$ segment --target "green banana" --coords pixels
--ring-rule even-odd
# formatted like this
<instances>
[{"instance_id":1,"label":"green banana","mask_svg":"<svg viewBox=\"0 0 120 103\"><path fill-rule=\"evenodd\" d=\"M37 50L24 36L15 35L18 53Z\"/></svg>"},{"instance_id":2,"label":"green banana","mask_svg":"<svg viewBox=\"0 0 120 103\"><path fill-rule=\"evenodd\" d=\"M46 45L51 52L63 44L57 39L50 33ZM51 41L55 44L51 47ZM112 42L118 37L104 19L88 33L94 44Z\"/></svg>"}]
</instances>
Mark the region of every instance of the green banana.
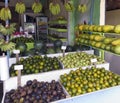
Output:
<instances>
[{"instance_id":1,"label":"green banana","mask_svg":"<svg viewBox=\"0 0 120 103\"><path fill-rule=\"evenodd\" d=\"M15 43L11 42L7 42L2 45L0 47L2 51L8 51L9 50L10 51L14 49L15 49Z\"/></svg>"},{"instance_id":2,"label":"green banana","mask_svg":"<svg viewBox=\"0 0 120 103\"><path fill-rule=\"evenodd\" d=\"M64 6L66 10L66 11L71 12L74 10L74 7L71 3L67 2L69 3L65 3Z\"/></svg>"},{"instance_id":3,"label":"green banana","mask_svg":"<svg viewBox=\"0 0 120 103\"><path fill-rule=\"evenodd\" d=\"M17 24L13 23L9 25L10 26L5 27L2 25L0 25L0 32L5 35L10 35L14 33L16 29L15 26Z\"/></svg>"},{"instance_id":4,"label":"green banana","mask_svg":"<svg viewBox=\"0 0 120 103\"><path fill-rule=\"evenodd\" d=\"M49 5L49 9L53 16L54 15L58 15L59 14L61 10L60 9L60 5L57 3L55 4L51 2Z\"/></svg>"},{"instance_id":5,"label":"green banana","mask_svg":"<svg viewBox=\"0 0 120 103\"><path fill-rule=\"evenodd\" d=\"M87 7L86 4L79 4L78 7L78 11L82 13L85 13L87 11Z\"/></svg>"},{"instance_id":6,"label":"green banana","mask_svg":"<svg viewBox=\"0 0 120 103\"><path fill-rule=\"evenodd\" d=\"M0 12L0 19L5 21L11 19L11 12L9 8L10 7L5 7L1 9Z\"/></svg>"},{"instance_id":7,"label":"green banana","mask_svg":"<svg viewBox=\"0 0 120 103\"><path fill-rule=\"evenodd\" d=\"M43 8L41 3L39 2L34 2L32 5L32 9L34 13L38 13L42 11L42 7Z\"/></svg>"},{"instance_id":8,"label":"green banana","mask_svg":"<svg viewBox=\"0 0 120 103\"><path fill-rule=\"evenodd\" d=\"M26 10L25 4L22 2L17 2L15 6L15 11L20 14L23 14Z\"/></svg>"}]
</instances>

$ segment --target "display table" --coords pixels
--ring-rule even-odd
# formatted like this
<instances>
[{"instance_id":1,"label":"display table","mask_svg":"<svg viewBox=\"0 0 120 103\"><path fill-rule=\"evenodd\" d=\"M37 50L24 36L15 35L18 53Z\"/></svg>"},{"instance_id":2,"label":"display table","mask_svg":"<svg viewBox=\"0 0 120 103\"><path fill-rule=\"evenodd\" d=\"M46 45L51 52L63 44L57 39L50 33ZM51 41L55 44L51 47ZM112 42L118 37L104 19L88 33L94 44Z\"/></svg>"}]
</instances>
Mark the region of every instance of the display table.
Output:
<instances>
[{"instance_id":1,"label":"display table","mask_svg":"<svg viewBox=\"0 0 120 103\"><path fill-rule=\"evenodd\" d=\"M52 103L119 103L119 97L118 97L120 94L120 86L115 86L113 87L112 87L105 89L100 90L95 92L87 93L83 95L76 96L67 98L62 100L58 100L58 101ZM62 74L67 73L69 73L70 70L74 70L75 68L73 69L67 69L59 70L48 72L36 74L22 76L22 85L23 85L27 82L25 81L36 79L39 81L46 81L51 82L49 81L54 80L58 81L59 80L59 76ZM12 89L16 89L17 87L17 77L13 77L9 79L4 82L4 94L5 96L5 92L10 90ZM4 100L4 97L3 98Z\"/></svg>"}]
</instances>

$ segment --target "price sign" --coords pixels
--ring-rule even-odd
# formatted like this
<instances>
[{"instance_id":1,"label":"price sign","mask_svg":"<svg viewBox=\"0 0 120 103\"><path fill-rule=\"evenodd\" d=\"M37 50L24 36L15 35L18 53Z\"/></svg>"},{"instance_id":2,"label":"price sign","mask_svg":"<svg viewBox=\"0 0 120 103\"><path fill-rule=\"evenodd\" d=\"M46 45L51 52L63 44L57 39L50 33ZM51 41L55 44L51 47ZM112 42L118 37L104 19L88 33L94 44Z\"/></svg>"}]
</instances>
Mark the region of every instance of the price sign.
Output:
<instances>
[{"instance_id":1,"label":"price sign","mask_svg":"<svg viewBox=\"0 0 120 103\"><path fill-rule=\"evenodd\" d=\"M23 69L23 65L15 65L14 68L14 70L22 70Z\"/></svg>"},{"instance_id":2,"label":"price sign","mask_svg":"<svg viewBox=\"0 0 120 103\"><path fill-rule=\"evenodd\" d=\"M14 55L15 54L19 54L20 52L20 50L13 50Z\"/></svg>"},{"instance_id":3,"label":"price sign","mask_svg":"<svg viewBox=\"0 0 120 103\"><path fill-rule=\"evenodd\" d=\"M93 63L97 62L97 59L95 58L93 59L91 59L91 63Z\"/></svg>"},{"instance_id":4,"label":"price sign","mask_svg":"<svg viewBox=\"0 0 120 103\"><path fill-rule=\"evenodd\" d=\"M66 50L66 46L61 46L62 51L63 50Z\"/></svg>"}]
</instances>

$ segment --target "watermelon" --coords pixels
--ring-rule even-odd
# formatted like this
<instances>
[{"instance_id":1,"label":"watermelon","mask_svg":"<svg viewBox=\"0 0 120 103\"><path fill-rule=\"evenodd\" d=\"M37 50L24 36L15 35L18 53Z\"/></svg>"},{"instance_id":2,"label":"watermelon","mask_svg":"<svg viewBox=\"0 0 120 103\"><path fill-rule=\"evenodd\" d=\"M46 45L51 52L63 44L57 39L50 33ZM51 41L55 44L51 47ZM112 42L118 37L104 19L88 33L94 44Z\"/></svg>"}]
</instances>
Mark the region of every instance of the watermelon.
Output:
<instances>
[{"instance_id":1,"label":"watermelon","mask_svg":"<svg viewBox=\"0 0 120 103\"><path fill-rule=\"evenodd\" d=\"M55 40L54 43L53 43L55 48L60 47L61 47L63 43L62 42L61 40Z\"/></svg>"},{"instance_id":2,"label":"watermelon","mask_svg":"<svg viewBox=\"0 0 120 103\"><path fill-rule=\"evenodd\" d=\"M44 45L45 44L41 41L36 41L34 45L35 49L41 49Z\"/></svg>"},{"instance_id":3,"label":"watermelon","mask_svg":"<svg viewBox=\"0 0 120 103\"><path fill-rule=\"evenodd\" d=\"M21 53L25 52L27 49L27 45L26 44L22 42L18 42L17 44L16 42L16 47L15 48L19 50L20 50Z\"/></svg>"},{"instance_id":4,"label":"watermelon","mask_svg":"<svg viewBox=\"0 0 120 103\"><path fill-rule=\"evenodd\" d=\"M66 52L72 52L73 50L73 46L68 45L65 51Z\"/></svg>"}]
</instances>

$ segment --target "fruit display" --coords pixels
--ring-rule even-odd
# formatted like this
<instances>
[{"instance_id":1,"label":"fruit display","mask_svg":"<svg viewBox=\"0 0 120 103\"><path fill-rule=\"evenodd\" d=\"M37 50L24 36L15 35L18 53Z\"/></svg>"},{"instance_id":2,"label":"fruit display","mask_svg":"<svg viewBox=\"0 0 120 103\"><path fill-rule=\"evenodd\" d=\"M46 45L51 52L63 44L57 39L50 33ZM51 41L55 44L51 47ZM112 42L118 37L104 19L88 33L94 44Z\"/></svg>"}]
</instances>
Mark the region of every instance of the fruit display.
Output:
<instances>
[{"instance_id":1,"label":"fruit display","mask_svg":"<svg viewBox=\"0 0 120 103\"><path fill-rule=\"evenodd\" d=\"M53 2L50 2L49 7L49 9L53 16L54 15L58 15L59 14L61 10L60 5L57 3L58 2L53 0Z\"/></svg>"},{"instance_id":2,"label":"fruit display","mask_svg":"<svg viewBox=\"0 0 120 103\"><path fill-rule=\"evenodd\" d=\"M43 81L39 82L39 81L35 79L33 80L28 80L24 86L20 86L16 89L13 89L7 92L6 92L5 96L4 103L48 103L62 99L65 99L66 97L67 96L62 87L58 81L53 80L50 82L45 82Z\"/></svg>"},{"instance_id":3,"label":"fruit display","mask_svg":"<svg viewBox=\"0 0 120 103\"><path fill-rule=\"evenodd\" d=\"M43 6L42 6L41 2L40 2L37 0L33 2L35 3L32 4L32 9L34 13L38 13L42 11Z\"/></svg>"},{"instance_id":4,"label":"fruit display","mask_svg":"<svg viewBox=\"0 0 120 103\"><path fill-rule=\"evenodd\" d=\"M59 61L56 57L53 57L53 58L45 56L43 57L40 55L34 55L36 56L32 56L24 59L25 58L20 58L19 62L16 63L11 65L10 70L10 75L12 76L16 76L17 74L17 73L14 69L14 65L23 65L24 69L22 71L22 75L31 74L36 73L40 73L49 71L62 69L62 66Z\"/></svg>"},{"instance_id":5,"label":"fruit display","mask_svg":"<svg viewBox=\"0 0 120 103\"><path fill-rule=\"evenodd\" d=\"M79 25L79 29L80 31L84 31L97 32L110 33L120 33L119 30L119 25L113 26L115 25L89 25L85 24L87 25Z\"/></svg>"},{"instance_id":6,"label":"fruit display","mask_svg":"<svg viewBox=\"0 0 120 103\"><path fill-rule=\"evenodd\" d=\"M59 59L63 64L64 68L75 68L80 67L87 66L91 65L91 59L96 58L97 60L96 64L101 64L105 62L104 60L103 60L99 57L92 54L88 54L84 52L78 52L74 53L71 53L67 54L63 57L59 56L61 57L58 57Z\"/></svg>"},{"instance_id":7,"label":"fruit display","mask_svg":"<svg viewBox=\"0 0 120 103\"><path fill-rule=\"evenodd\" d=\"M34 39L33 38L29 38L21 36L21 37L12 38L11 41L15 43L21 42L26 43L30 43L34 42Z\"/></svg>"},{"instance_id":8,"label":"fruit display","mask_svg":"<svg viewBox=\"0 0 120 103\"><path fill-rule=\"evenodd\" d=\"M0 11L0 19L4 21L9 20L12 18L11 12L9 8L10 7L3 7Z\"/></svg>"},{"instance_id":9,"label":"fruit display","mask_svg":"<svg viewBox=\"0 0 120 103\"><path fill-rule=\"evenodd\" d=\"M71 96L75 96L87 93L92 92L103 89L115 86L120 85L120 75L118 75L110 71L106 70L104 69L106 68L98 68L92 67L90 68L82 69L80 68L74 71L75 70L71 70L68 74L66 73L64 73L64 74L60 76L60 81L61 83L65 88L70 95Z\"/></svg>"},{"instance_id":10,"label":"fruit display","mask_svg":"<svg viewBox=\"0 0 120 103\"><path fill-rule=\"evenodd\" d=\"M79 4L78 7L78 11L82 13L86 12L87 8L86 4Z\"/></svg>"},{"instance_id":11,"label":"fruit display","mask_svg":"<svg viewBox=\"0 0 120 103\"><path fill-rule=\"evenodd\" d=\"M103 36L99 34L91 34L93 35L87 34L79 34L79 36L77 36L75 41L76 43L76 44L80 45L81 44L91 46L96 48L101 49L112 52L118 54L120 54L120 39L119 38L107 37Z\"/></svg>"},{"instance_id":12,"label":"fruit display","mask_svg":"<svg viewBox=\"0 0 120 103\"><path fill-rule=\"evenodd\" d=\"M74 5L72 3L68 2L67 1L64 5L66 11L68 12L72 12L74 9Z\"/></svg>"},{"instance_id":13,"label":"fruit display","mask_svg":"<svg viewBox=\"0 0 120 103\"><path fill-rule=\"evenodd\" d=\"M20 14L23 14L26 10L25 3L21 1L20 1L16 3L15 7L15 11Z\"/></svg>"}]
</instances>

